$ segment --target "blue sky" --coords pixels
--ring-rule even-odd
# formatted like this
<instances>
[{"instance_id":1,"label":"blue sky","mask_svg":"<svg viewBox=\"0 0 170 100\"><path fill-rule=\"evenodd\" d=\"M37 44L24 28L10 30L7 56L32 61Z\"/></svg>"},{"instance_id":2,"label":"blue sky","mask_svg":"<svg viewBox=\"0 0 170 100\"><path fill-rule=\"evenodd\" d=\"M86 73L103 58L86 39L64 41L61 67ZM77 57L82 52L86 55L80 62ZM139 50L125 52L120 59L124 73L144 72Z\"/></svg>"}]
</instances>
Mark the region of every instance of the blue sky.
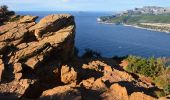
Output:
<instances>
[{"instance_id":1,"label":"blue sky","mask_svg":"<svg viewBox=\"0 0 170 100\"><path fill-rule=\"evenodd\" d=\"M9 10L10 9L17 11L50 11L48 10L55 11L120 11L130 9L132 9L136 7L149 6L157 6L170 7L170 0L0 0L0 5L4 5L4 4L9 6Z\"/></svg>"}]
</instances>

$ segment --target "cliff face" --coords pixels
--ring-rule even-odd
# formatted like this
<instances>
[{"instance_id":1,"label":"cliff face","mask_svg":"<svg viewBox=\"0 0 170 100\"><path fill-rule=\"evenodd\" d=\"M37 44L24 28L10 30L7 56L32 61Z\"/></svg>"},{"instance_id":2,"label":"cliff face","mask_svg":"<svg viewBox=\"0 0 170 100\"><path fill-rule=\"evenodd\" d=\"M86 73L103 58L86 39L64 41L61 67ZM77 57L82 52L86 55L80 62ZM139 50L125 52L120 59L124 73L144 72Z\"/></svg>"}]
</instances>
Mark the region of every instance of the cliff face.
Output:
<instances>
[{"instance_id":1,"label":"cliff face","mask_svg":"<svg viewBox=\"0 0 170 100\"><path fill-rule=\"evenodd\" d=\"M6 64L11 64L20 63L25 64L30 67L34 69L37 65L41 63L41 61L48 60L49 57L56 57L56 55L58 59L60 57L64 60L66 60L73 55L74 42L75 28L74 17L69 15L49 15L41 20L40 22L36 24L35 19L38 17L32 16L25 16L17 22L13 22L3 26L1 26L0 31L1 34L0 37L1 50L0 54L5 58L9 58L9 60L5 60ZM13 49L9 51L8 49L11 49L12 47Z\"/></svg>"},{"instance_id":2,"label":"cliff face","mask_svg":"<svg viewBox=\"0 0 170 100\"><path fill-rule=\"evenodd\" d=\"M39 21L41 22L36 23L35 20L39 17L35 16L24 16L20 19L14 22L9 23L0 27L0 80L1 78L0 92L10 93L17 94L19 98L25 91L29 86L30 85L29 81L33 81L34 80L29 80L30 78L41 77L45 76L47 74L40 74L38 69L41 69L41 73L47 72L51 73L49 68L43 68L42 65L46 63L55 59L56 59L58 64L65 62L73 56L74 48L75 25L74 18L73 16L67 14L63 14L59 15L49 15ZM39 76L42 75L44 76Z\"/></svg>"}]
</instances>

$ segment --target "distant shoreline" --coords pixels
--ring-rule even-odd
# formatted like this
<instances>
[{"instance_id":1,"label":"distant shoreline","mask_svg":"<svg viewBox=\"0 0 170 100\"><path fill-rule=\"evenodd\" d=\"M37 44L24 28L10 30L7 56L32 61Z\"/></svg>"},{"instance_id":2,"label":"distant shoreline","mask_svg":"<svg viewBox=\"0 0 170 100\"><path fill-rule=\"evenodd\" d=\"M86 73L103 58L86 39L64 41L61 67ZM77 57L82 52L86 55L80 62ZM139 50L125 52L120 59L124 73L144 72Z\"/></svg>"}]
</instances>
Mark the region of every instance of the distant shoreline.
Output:
<instances>
[{"instance_id":1,"label":"distant shoreline","mask_svg":"<svg viewBox=\"0 0 170 100\"><path fill-rule=\"evenodd\" d=\"M123 24L121 25L126 26L128 26L140 29L143 29L151 31L159 32L163 32L169 34L170 32L165 30L155 29L148 28L142 27L135 25Z\"/></svg>"},{"instance_id":2,"label":"distant shoreline","mask_svg":"<svg viewBox=\"0 0 170 100\"><path fill-rule=\"evenodd\" d=\"M170 34L170 31L163 30L157 29L155 29L147 28L136 25L122 24L120 24L120 25L132 27L136 28L141 29L152 31L159 32L163 32L169 34ZM97 22L100 24L109 24L116 25L116 23L106 22Z\"/></svg>"}]
</instances>

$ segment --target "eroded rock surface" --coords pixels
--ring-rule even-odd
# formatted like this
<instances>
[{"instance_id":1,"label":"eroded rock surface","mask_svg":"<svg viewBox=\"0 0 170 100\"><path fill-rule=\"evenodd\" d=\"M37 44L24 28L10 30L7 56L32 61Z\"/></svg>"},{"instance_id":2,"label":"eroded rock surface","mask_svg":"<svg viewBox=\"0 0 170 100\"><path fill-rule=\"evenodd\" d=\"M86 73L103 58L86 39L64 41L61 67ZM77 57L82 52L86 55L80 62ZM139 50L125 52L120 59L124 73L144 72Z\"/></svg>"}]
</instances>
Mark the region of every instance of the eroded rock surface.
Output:
<instances>
[{"instance_id":1,"label":"eroded rock surface","mask_svg":"<svg viewBox=\"0 0 170 100\"><path fill-rule=\"evenodd\" d=\"M7 93L8 95L12 94L16 94L16 98L20 98L23 95L27 95L30 93L26 91L31 90L34 86L27 84L26 80L36 80L36 85L40 81L46 82L48 79L44 73L48 73L49 80L57 79L59 76L58 80L61 80L59 74L55 67L45 66L48 62L56 59L58 64L62 62L67 62L69 58L73 57L74 49L75 26L74 17L68 14L55 14L53 15L49 15L42 19L37 23L34 21L39 17L35 16L28 16L30 15L20 17L20 19L13 22L10 22L5 25L0 26L0 54L3 58L0 58L0 81L2 78L2 83L0 86L0 93ZM72 76L70 76L68 82L77 78L73 79L72 80ZM22 83L27 86L22 87L20 83ZM44 85L44 88L47 88L49 86ZM71 69L71 75L75 73L72 73ZM54 75L57 75L56 77L54 78ZM4 80L2 76L5 76ZM37 36L38 33L38 38ZM65 75L68 76L70 75ZM33 84L35 83L30 83Z\"/></svg>"}]
</instances>

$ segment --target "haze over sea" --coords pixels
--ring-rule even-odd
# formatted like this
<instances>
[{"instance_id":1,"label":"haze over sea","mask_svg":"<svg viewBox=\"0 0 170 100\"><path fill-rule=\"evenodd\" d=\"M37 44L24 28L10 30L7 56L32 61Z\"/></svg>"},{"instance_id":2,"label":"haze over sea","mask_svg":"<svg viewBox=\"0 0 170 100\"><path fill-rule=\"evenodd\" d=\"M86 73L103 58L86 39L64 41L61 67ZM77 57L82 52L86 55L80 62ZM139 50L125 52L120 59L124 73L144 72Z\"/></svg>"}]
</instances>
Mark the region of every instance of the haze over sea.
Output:
<instances>
[{"instance_id":1,"label":"haze over sea","mask_svg":"<svg viewBox=\"0 0 170 100\"><path fill-rule=\"evenodd\" d=\"M139 29L127 26L106 24L101 24L97 23L96 19L101 16L110 15L113 13L109 12L56 12L52 12L28 11L24 12L18 11L17 14L26 15L34 15L39 16L38 20L47 15L57 13L69 13L75 16L76 24L76 46L79 50L80 55L83 53L86 48L89 48L93 50L98 51L105 57L121 56L130 55L134 55L146 57L154 56L155 57L170 57L170 47L169 43L170 41L170 34L165 33L161 32L149 31L150 30Z\"/></svg>"}]
</instances>

